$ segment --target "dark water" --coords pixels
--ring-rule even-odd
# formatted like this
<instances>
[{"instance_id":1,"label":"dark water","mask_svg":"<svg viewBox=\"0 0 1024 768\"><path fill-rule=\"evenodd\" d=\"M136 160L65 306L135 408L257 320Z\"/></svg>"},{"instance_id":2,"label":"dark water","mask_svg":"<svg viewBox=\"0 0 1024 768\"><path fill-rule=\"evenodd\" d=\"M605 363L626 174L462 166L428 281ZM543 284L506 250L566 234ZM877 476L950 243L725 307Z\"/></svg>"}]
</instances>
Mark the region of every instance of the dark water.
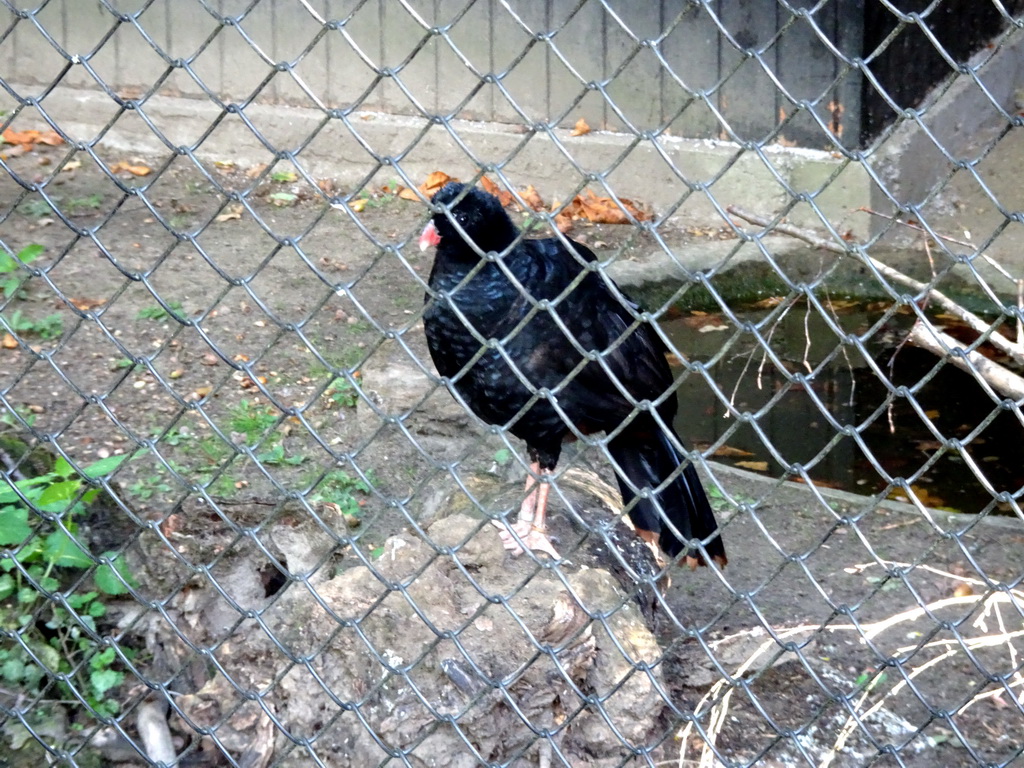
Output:
<instances>
[{"instance_id":1,"label":"dark water","mask_svg":"<svg viewBox=\"0 0 1024 768\"><path fill-rule=\"evenodd\" d=\"M1019 410L1005 410L989 398L974 378L920 349L899 344L911 324L910 316L888 316L862 309L842 311L833 319L842 332L863 334L874 327L864 353L849 345L840 347L838 336L815 310L793 306L773 332L768 345L787 370L807 376L806 384L792 383L750 334L723 318L686 316L661 325L688 360L705 364L714 387L699 372L687 375L679 390L681 411L676 424L685 440L705 451L714 444L713 460L751 468L776 478L784 475L787 465L801 464L816 482L863 494L876 494L888 488L888 476L906 478L924 504L967 512L982 511L1002 492L1017 494L1024 485L1024 433ZM740 323L759 324L768 311L740 313ZM750 414L750 420L726 416L730 399L738 412ZM840 435L843 426L849 426L857 435ZM951 439L963 442L961 451L948 444ZM891 390L902 385L913 392L902 394ZM723 324L726 330L701 330ZM771 327L762 328L761 335L766 339Z\"/></svg>"}]
</instances>

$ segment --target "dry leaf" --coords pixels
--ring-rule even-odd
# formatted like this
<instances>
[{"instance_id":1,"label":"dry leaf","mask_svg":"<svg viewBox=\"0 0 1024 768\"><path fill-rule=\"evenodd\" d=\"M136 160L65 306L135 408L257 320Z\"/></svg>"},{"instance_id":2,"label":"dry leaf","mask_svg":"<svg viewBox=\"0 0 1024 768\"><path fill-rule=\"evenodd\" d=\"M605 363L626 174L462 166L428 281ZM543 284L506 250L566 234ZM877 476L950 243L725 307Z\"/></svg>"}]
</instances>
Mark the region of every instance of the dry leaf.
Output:
<instances>
[{"instance_id":1,"label":"dry leaf","mask_svg":"<svg viewBox=\"0 0 1024 768\"><path fill-rule=\"evenodd\" d=\"M8 349L15 349L18 347L18 343L16 339L9 333L4 333L0 344L3 348Z\"/></svg>"},{"instance_id":2,"label":"dry leaf","mask_svg":"<svg viewBox=\"0 0 1024 768\"><path fill-rule=\"evenodd\" d=\"M152 169L144 165L134 165L123 161L119 161L110 167L110 171L116 173L124 171L136 176L144 176L149 175L152 171Z\"/></svg>"},{"instance_id":3,"label":"dry leaf","mask_svg":"<svg viewBox=\"0 0 1024 768\"><path fill-rule=\"evenodd\" d=\"M521 197L526 204L531 208L536 211L544 210L546 207L541 197L533 185L529 185L520 194Z\"/></svg>"},{"instance_id":4,"label":"dry leaf","mask_svg":"<svg viewBox=\"0 0 1024 768\"><path fill-rule=\"evenodd\" d=\"M37 144L44 144L50 146L58 146L64 143L64 141L56 132L51 130L40 134L36 141Z\"/></svg>"},{"instance_id":5,"label":"dry leaf","mask_svg":"<svg viewBox=\"0 0 1024 768\"><path fill-rule=\"evenodd\" d=\"M483 176L480 183L483 189L498 199L502 207L507 207L513 202L514 198L510 192L501 188L487 176Z\"/></svg>"},{"instance_id":6,"label":"dry leaf","mask_svg":"<svg viewBox=\"0 0 1024 768\"><path fill-rule=\"evenodd\" d=\"M254 179L261 175L266 169L267 165L262 163L251 167L245 171L245 176L250 179ZM221 168L229 169L233 167L234 163L226 163L223 165L217 163Z\"/></svg>"},{"instance_id":7,"label":"dry leaf","mask_svg":"<svg viewBox=\"0 0 1024 768\"><path fill-rule=\"evenodd\" d=\"M67 163L61 168L61 172L71 172L78 169L82 167L82 162L79 158L75 158Z\"/></svg>"},{"instance_id":8,"label":"dry leaf","mask_svg":"<svg viewBox=\"0 0 1024 768\"><path fill-rule=\"evenodd\" d=\"M565 234L571 229L573 224L571 216L564 211L561 212L554 217L555 226L560 233Z\"/></svg>"},{"instance_id":9,"label":"dry leaf","mask_svg":"<svg viewBox=\"0 0 1024 768\"><path fill-rule=\"evenodd\" d=\"M218 215L214 220L221 223L231 220L236 220L241 218L243 207L240 205L232 205L227 208L227 210Z\"/></svg>"},{"instance_id":10,"label":"dry leaf","mask_svg":"<svg viewBox=\"0 0 1024 768\"><path fill-rule=\"evenodd\" d=\"M726 445L722 445L711 454L718 457L745 457L754 456L754 453L741 449Z\"/></svg>"},{"instance_id":11,"label":"dry leaf","mask_svg":"<svg viewBox=\"0 0 1024 768\"><path fill-rule=\"evenodd\" d=\"M366 206L367 202L367 198L359 198L349 202L348 205L354 212L359 213L363 212Z\"/></svg>"},{"instance_id":12,"label":"dry leaf","mask_svg":"<svg viewBox=\"0 0 1024 768\"><path fill-rule=\"evenodd\" d=\"M580 118L575 124L574 128L570 132L570 136L581 136L590 133L591 129L584 118Z\"/></svg>"},{"instance_id":13,"label":"dry leaf","mask_svg":"<svg viewBox=\"0 0 1024 768\"><path fill-rule=\"evenodd\" d=\"M631 222L631 218L641 222L650 218L649 214L642 210L632 201L621 197L618 203L608 197L599 197L592 191L588 189L585 196L578 195L566 206L565 211L574 219L583 219L593 223L612 224L625 224Z\"/></svg>"},{"instance_id":14,"label":"dry leaf","mask_svg":"<svg viewBox=\"0 0 1024 768\"><path fill-rule=\"evenodd\" d=\"M954 588L954 596L960 598L967 597L973 594L973 588L969 583L961 582Z\"/></svg>"},{"instance_id":15,"label":"dry leaf","mask_svg":"<svg viewBox=\"0 0 1024 768\"><path fill-rule=\"evenodd\" d=\"M421 201L420 195L413 189L402 186L398 188L397 196L402 199L417 202Z\"/></svg>"},{"instance_id":16,"label":"dry leaf","mask_svg":"<svg viewBox=\"0 0 1024 768\"><path fill-rule=\"evenodd\" d=\"M107 303L105 299L98 299L80 298L72 297L69 300L74 307L81 311L88 311L95 308L103 306Z\"/></svg>"},{"instance_id":17,"label":"dry leaf","mask_svg":"<svg viewBox=\"0 0 1024 768\"><path fill-rule=\"evenodd\" d=\"M769 467L767 461L741 461L736 462L735 466L755 471L767 472Z\"/></svg>"},{"instance_id":18,"label":"dry leaf","mask_svg":"<svg viewBox=\"0 0 1024 768\"><path fill-rule=\"evenodd\" d=\"M63 143L63 139L53 131L42 132L32 129L19 132L9 128L2 133L3 141L8 144L20 146L24 151L31 150L34 144L44 144L52 146L56 146Z\"/></svg>"},{"instance_id":19,"label":"dry leaf","mask_svg":"<svg viewBox=\"0 0 1024 768\"><path fill-rule=\"evenodd\" d=\"M430 174L424 183L420 185L419 190L425 197L430 198L447 183L459 180L441 171L435 171Z\"/></svg>"}]
</instances>

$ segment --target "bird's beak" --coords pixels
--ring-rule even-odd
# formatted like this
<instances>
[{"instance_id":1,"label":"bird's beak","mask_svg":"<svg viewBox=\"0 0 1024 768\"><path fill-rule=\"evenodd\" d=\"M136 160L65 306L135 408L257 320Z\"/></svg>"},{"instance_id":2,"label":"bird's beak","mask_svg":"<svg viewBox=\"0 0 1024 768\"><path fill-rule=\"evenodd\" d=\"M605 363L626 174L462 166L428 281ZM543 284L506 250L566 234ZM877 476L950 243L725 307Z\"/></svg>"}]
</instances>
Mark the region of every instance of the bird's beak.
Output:
<instances>
[{"instance_id":1,"label":"bird's beak","mask_svg":"<svg viewBox=\"0 0 1024 768\"><path fill-rule=\"evenodd\" d=\"M425 251L430 247L440 245L441 239L433 222L434 221L430 221L423 230L418 241L420 252Z\"/></svg>"}]
</instances>

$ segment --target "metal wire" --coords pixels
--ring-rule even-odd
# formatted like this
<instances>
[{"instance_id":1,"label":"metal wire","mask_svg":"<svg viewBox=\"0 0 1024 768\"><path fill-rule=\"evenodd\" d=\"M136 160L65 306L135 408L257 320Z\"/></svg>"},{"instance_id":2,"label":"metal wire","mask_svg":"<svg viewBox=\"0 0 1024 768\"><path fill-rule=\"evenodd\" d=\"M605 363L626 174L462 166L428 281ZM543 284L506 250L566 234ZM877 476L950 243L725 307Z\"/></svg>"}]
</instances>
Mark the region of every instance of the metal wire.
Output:
<instances>
[{"instance_id":1,"label":"metal wire","mask_svg":"<svg viewBox=\"0 0 1024 768\"><path fill-rule=\"evenodd\" d=\"M982 368L990 348L1009 371L1023 363L1020 248L1021 198L991 167L1020 162L1021 98L998 72L1022 47L1020 4L814 2L546 2L209 2L0 0L0 129L6 142L0 155L0 463L0 752L63 764L288 766L407 765L1011 765L1024 751L1012 734L1024 718L1024 596L1019 557L1022 485L995 476L978 448L1000 419L1024 430L1021 402ZM523 386L533 386L504 347L535 317L549 317L583 359L558 387L538 391L507 425L485 425L425 357L420 296L434 297L412 246L427 209L406 207L440 149L468 183L488 176L586 268L560 296L537 302L508 339L489 339L473 328L482 356L494 349ZM721 422L690 459L707 479L733 563L691 575L656 561L621 527L607 444L645 410L664 428L656 402L638 401L607 361L639 326L653 328L678 360L676 388L701 387ZM578 442L547 482L566 522L561 563L527 554L507 562L490 523L508 519L524 499L504 482L534 470L509 427L543 399L568 421L559 395L587 363L599 366L635 410L619 430L597 437L570 423ZM646 247L676 275L594 359L572 332L563 304L592 268L623 299L607 275ZM624 215L617 242L590 264L556 225L588 189ZM908 317L945 352L911 382L879 359L878 344ZM950 362L967 370L983 414L951 431L932 404ZM968 514L943 516L927 487L951 462L967 467L981 498ZM921 422L924 459L900 463L880 454L871 434L897 414ZM664 325L697 295L719 334L705 355L683 347ZM820 475L844 445L873 477L869 496L836 495ZM878 396L854 414L822 382L841 364L867 370ZM792 392L803 393L808 422L780 428L829 436L796 462L779 428ZM774 299L753 313L728 290L731 269L753 261ZM854 271L880 308L861 323L840 316L836 289ZM750 441L763 447L760 484L713 461ZM775 382L758 402L743 402L729 364L745 356L741 374ZM799 315L812 360L787 352L786 327ZM815 267L794 268L782 236L803 238ZM534 212L526 192L545 173L555 204ZM736 203L738 177L765 191L758 211ZM696 223L724 237L681 246L678 230ZM949 315L975 335L962 343L939 334ZM920 93L893 88L900 53ZM912 57L949 72L923 84ZM860 184L862 210L843 210L845 189ZM517 288L526 291L500 258L482 252ZM943 294L966 284L967 310ZM907 251L908 277L885 261Z\"/></svg>"}]
</instances>

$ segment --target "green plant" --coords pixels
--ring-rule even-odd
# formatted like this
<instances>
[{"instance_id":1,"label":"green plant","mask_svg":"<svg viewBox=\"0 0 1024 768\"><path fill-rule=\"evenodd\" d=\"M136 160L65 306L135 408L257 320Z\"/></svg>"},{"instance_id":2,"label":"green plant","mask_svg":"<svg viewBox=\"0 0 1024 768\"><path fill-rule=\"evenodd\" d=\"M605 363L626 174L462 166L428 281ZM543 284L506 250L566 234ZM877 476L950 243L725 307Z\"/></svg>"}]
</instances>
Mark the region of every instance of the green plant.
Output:
<instances>
[{"instance_id":1,"label":"green plant","mask_svg":"<svg viewBox=\"0 0 1024 768\"><path fill-rule=\"evenodd\" d=\"M19 310L15 310L7 317L7 321L13 331L17 333L33 333L44 339L51 339L59 337L63 332L63 318L58 312L35 320L27 317Z\"/></svg>"},{"instance_id":2,"label":"green plant","mask_svg":"<svg viewBox=\"0 0 1024 768\"><path fill-rule=\"evenodd\" d=\"M67 206L68 212L73 214L85 210L95 210L101 208L103 201L103 194L95 193L85 197L79 198L74 198L68 201Z\"/></svg>"},{"instance_id":3,"label":"green plant","mask_svg":"<svg viewBox=\"0 0 1024 768\"><path fill-rule=\"evenodd\" d=\"M50 215L53 211L47 200L40 198L34 198L25 201L17 207L17 211L25 216L38 219ZM61 198L51 197L55 204L59 202Z\"/></svg>"},{"instance_id":4,"label":"green plant","mask_svg":"<svg viewBox=\"0 0 1024 768\"><path fill-rule=\"evenodd\" d=\"M294 171L290 170L282 170L278 171L271 172L271 180L277 183L288 183L297 181L298 177Z\"/></svg>"},{"instance_id":5,"label":"green plant","mask_svg":"<svg viewBox=\"0 0 1024 768\"><path fill-rule=\"evenodd\" d=\"M296 194L285 192L277 192L269 195L270 202L278 207L289 207L293 205L298 201L298 197Z\"/></svg>"},{"instance_id":6,"label":"green plant","mask_svg":"<svg viewBox=\"0 0 1024 768\"><path fill-rule=\"evenodd\" d=\"M162 320L172 316L180 321L182 319L179 314L183 308L182 303L177 301L166 302L167 309L161 305L146 307L140 310L137 315L138 319Z\"/></svg>"},{"instance_id":7,"label":"green plant","mask_svg":"<svg viewBox=\"0 0 1024 768\"><path fill-rule=\"evenodd\" d=\"M272 465L289 465L294 466L303 463L307 458L301 455L286 457L284 446L279 442L273 444L268 450L257 455L256 459L262 463Z\"/></svg>"},{"instance_id":8,"label":"green plant","mask_svg":"<svg viewBox=\"0 0 1024 768\"><path fill-rule=\"evenodd\" d=\"M73 687L100 716L113 716L120 706L107 694L124 680L116 650L96 643L97 621L107 613L106 597L124 594L134 581L121 554L104 552L104 562L91 573L92 590L68 591L67 586L81 581L81 572L95 568L95 560L78 537L79 519L101 490L86 487L86 480L110 474L128 457L123 455L101 460L77 473L65 459L59 457L50 472L16 481L0 477L0 545L10 553L0 560L0 629L17 635L19 642L0 647L0 678L8 685L34 691L55 675L65 676L57 683L65 699L76 700L69 688Z\"/></svg>"},{"instance_id":9,"label":"green plant","mask_svg":"<svg viewBox=\"0 0 1024 768\"><path fill-rule=\"evenodd\" d=\"M324 394L335 406L350 408L355 407L358 403L359 398L356 388L342 377L334 379Z\"/></svg>"},{"instance_id":10,"label":"green plant","mask_svg":"<svg viewBox=\"0 0 1024 768\"><path fill-rule=\"evenodd\" d=\"M28 264L37 259L45 250L42 245L34 244L27 246L19 251L15 258L6 252L0 253L0 285L4 298L12 298L21 287L24 281L20 274L21 265Z\"/></svg>"},{"instance_id":11,"label":"green plant","mask_svg":"<svg viewBox=\"0 0 1024 768\"><path fill-rule=\"evenodd\" d=\"M0 423L10 426L18 427L22 423L15 417L14 413L20 416L28 426L32 426L36 419L36 414L32 413L27 406L16 406L13 414L11 410L4 408L0 414Z\"/></svg>"},{"instance_id":12,"label":"green plant","mask_svg":"<svg viewBox=\"0 0 1024 768\"><path fill-rule=\"evenodd\" d=\"M231 409L231 415L229 421L229 426L232 431L243 434L248 443L253 443L260 439L266 431L276 424L278 420L278 414L273 408L266 406L259 406L244 399Z\"/></svg>"},{"instance_id":13,"label":"green plant","mask_svg":"<svg viewBox=\"0 0 1024 768\"><path fill-rule=\"evenodd\" d=\"M309 500L316 502L328 502L337 504L343 514L359 517L365 498L370 492L370 487L361 479L353 476L342 470L333 470L325 475L315 486ZM373 475L367 475L370 482L374 482Z\"/></svg>"}]
</instances>

